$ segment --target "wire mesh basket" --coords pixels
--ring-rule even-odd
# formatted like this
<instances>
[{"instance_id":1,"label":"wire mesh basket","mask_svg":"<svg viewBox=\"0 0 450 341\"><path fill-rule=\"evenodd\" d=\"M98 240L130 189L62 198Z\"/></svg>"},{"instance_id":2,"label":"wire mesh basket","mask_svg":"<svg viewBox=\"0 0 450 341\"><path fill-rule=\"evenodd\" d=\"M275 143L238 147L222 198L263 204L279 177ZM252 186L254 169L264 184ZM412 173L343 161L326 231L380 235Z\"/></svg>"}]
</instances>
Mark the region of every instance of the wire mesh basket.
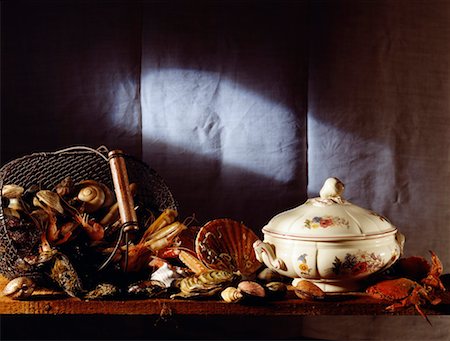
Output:
<instances>
[{"instance_id":1,"label":"wire mesh basket","mask_svg":"<svg viewBox=\"0 0 450 341\"><path fill-rule=\"evenodd\" d=\"M5 199L1 195L4 186L8 184L15 184L27 189L34 187L51 190L64 178L71 177L75 183L86 179L94 180L104 184L114 191L114 187L108 160L108 149L102 146L97 149L81 146L64 149L59 151L35 153L13 160L3 166L0 170L0 198L3 203L0 207L0 273L10 279L21 276L39 277L38 269L26 263L25 258L35 243L30 243L28 247L22 243L19 249L8 226L8 222L5 215L4 204ZM130 183L137 183L138 189L135 198L136 205L140 204L156 213L161 212L166 208L177 209L177 204L171 192L161 176L153 169L143 162L129 155L124 155L128 176Z\"/></svg>"}]
</instances>

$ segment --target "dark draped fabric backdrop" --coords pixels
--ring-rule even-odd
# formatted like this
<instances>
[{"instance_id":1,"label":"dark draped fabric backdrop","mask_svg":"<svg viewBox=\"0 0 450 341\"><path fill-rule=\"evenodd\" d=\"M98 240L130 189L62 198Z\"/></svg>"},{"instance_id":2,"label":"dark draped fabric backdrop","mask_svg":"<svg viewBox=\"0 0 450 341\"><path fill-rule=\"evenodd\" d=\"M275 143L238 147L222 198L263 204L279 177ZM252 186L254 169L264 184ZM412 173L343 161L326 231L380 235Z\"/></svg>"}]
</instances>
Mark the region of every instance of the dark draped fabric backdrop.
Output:
<instances>
[{"instance_id":1,"label":"dark draped fabric backdrop","mask_svg":"<svg viewBox=\"0 0 450 341\"><path fill-rule=\"evenodd\" d=\"M51 151L75 145L106 146L110 149L119 148L144 160L164 178L180 205L180 213L184 217L194 214L200 224L221 216L242 221L261 236L261 228L275 214L303 203L307 197L316 196L324 180L330 176L338 176L346 185L346 199L385 215L406 235L405 255L428 256L428 250L434 250L441 258L446 269L450 268L449 234L450 208L450 128L449 119L450 1L138 1L79 1L2 1L1 9L1 164L32 152ZM448 339L448 318L432 317L433 330L422 323L421 317L343 317L263 320L270 332L264 331L261 322L255 321L246 329L270 337L292 338L301 336L331 339ZM227 333L238 333L235 326Z\"/></svg>"}]
</instances>

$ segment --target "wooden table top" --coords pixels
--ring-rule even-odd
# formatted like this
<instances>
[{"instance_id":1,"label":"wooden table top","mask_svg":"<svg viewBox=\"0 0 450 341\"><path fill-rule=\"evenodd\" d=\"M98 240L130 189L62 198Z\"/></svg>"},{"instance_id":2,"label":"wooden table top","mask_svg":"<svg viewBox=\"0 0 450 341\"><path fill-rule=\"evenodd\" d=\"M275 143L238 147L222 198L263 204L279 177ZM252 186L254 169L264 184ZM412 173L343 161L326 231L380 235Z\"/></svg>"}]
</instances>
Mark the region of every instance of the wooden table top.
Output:
<instances>
[{"instance_id":1,"label":"wooden table top","mask_svg":"<svg viewBox=\"0 0 450 341\"><path fill-rule=\"evenodd\" d=\"M332 296L323 300L306 300L298 298L291 289L286 298L282 300L253 303L240 303L232 304L217 300L187 300L158 298L137 300L95 300L87 301L75 298L69 298L59 293L44 290L36 290L28 300L19 301L4 297L0 297L0 314L6 315L27 314L51 314L55 315L68 314L84 314L88 315L97 314L122 315L156 315L165 316L177 314L182 315L238 315L269 316L334 315L414 315L418 314L413 306L392 313L384 310L390 303L377 300L369 297L348 295L338 296ZM434 306L427 304L421 307L426 315L450 315L450 294L448 290L444 295L441 304ZM0 291L6 285L7 281L4 277L0 277Z\"/></svg>"}]
</instances>

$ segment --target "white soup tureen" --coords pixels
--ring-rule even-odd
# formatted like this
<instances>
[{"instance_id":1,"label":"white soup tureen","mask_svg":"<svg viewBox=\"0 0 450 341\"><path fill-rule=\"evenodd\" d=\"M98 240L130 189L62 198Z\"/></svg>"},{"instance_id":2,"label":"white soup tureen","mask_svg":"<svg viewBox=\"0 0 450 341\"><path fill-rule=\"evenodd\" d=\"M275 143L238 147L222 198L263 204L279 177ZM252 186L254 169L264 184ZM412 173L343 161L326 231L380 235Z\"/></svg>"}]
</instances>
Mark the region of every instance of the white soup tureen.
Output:
<instances>
[{"instance_id":1,"label":"white soup tureen","mask_svg":"<svg viewBox=\"0 0 450 341\"><path fill-rule=\"evenodd\" d=\"M264 234L264 242L259 240L254 243L254 249L258 260L271 269L282 275L293 278L294 286L299 279L306 279L314 282L326 292L342 292L360 289L360 280L390 267L400 256L403 250L404 236L384 217L370 210L362 208L343 199L344 184L338 178L328 178L320 191L320 197L309 199L302 205L279 214L272 218L262 230Z\"/></svg>"}]
</instances>

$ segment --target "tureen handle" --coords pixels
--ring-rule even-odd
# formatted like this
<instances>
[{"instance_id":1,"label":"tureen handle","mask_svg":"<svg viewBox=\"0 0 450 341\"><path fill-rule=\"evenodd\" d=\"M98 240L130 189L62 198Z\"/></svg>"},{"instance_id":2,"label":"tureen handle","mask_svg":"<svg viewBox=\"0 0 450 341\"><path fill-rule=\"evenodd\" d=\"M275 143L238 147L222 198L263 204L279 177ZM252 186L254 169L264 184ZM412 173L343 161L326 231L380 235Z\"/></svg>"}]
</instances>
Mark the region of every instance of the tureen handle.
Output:
<instances>
[{"instance_id":1,"label":"tureen handle","mask_svg":"<svg viewBox=\"0 0 450 341\"><path fill-rule=\"evenodd\" d=\"M321 199L335 199L339 198L341 200L343 199L342 196L345 187L342 181L335 177L331 177L333 178L328 178L324 183L324 184L319 193Z\"/></svg>"},{"instance_id":2,"label":"tureen handle","mask_svg":"<svg viewBox=\"0 0 450 341\"><path fill-rule=\"evenodd\" d=\"M265 264L269 268L275 271L280 270L286 271L287 269L285 263L280 259L276 257L273 247L270 244L262 242L260 239L254 242L253 246L257 260Z\"/></svg>"}]
</instances>

